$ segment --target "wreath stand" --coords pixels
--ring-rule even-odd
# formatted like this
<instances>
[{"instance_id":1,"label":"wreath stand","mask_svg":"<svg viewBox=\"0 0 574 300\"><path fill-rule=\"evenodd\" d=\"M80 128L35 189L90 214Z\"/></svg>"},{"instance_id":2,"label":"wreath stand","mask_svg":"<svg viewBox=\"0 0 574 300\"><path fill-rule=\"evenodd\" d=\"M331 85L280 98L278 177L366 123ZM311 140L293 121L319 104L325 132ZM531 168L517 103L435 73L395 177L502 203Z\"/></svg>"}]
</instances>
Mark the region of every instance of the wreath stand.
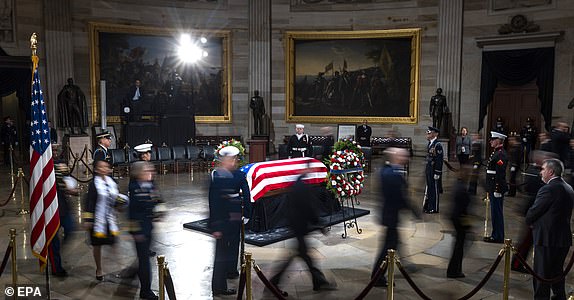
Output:
<instances>
[{"instance_id":1,"label":"wreath stand","mask_svg":"<svg viewBox=\"0 0 574 300\"><path fill-rule=\"evenodd\" d=\"M362 229L358 226L355 210L355 203L360 204L357 200L355 195L350 196L338 196L338 199L341 205L343 216L344 221L343 223L344 233L341 234L342 238L346 238L348 236L347 229L355 228L358 234L362 234ZM364 170L361 168L354 168L352 169L336 170L330 169L331 174L335 174L345 176L347 181L349 181L349 175L353 173L358 173ZM352 212L352 217L346 222L345 208L349 209L350 208ZM332 218L332 214L330 215L330 222Z\"/></svg>"}]
</instances>

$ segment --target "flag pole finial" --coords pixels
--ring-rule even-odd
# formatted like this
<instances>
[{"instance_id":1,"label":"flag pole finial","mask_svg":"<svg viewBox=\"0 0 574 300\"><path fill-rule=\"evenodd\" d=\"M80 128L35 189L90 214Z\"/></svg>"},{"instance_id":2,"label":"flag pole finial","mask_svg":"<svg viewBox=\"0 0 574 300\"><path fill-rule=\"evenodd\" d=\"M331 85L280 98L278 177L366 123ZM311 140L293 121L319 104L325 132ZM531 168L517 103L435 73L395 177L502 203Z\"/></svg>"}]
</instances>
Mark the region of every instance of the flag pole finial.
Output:
<instances>
[{"instance_id":1,"label":"flag pole finial","mask_svg":"<svg viewBox=\"0 0 574 300\"><path fill-rule=\"evenodd\" d=\"M37 46L37 34L35 32L31 34L30 41L30 47L32 50L32 55L35 56L36 56Z\"/></svg>"}]
</instances>

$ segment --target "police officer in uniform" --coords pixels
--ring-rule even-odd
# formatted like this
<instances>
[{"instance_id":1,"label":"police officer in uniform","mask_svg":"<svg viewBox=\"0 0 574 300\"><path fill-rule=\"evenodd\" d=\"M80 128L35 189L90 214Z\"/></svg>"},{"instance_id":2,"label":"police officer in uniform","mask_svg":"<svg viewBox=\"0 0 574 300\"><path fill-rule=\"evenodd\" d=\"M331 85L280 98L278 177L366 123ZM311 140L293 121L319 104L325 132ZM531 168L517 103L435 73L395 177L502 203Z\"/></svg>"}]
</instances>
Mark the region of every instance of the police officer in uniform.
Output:
<instances>
[{"instance_id":1,"label":"police officer in uniform","mask_svg":"<svg viewBox=\"0 0 574 300\"><path fill-rule=\"evenodd\" d=\"M486 187L490 201L491 211L492 233L490 237L485 237L483 241L491 243L503 243L504 239L504 233L503 198L504 194L507 190L506 173L506 168L508 164L507 154L503 147L504 141L507 137L506 135L495 131L491 131L490 146L494 149L487 162Z\"/></svg>"},{"instance_id":2,"label":"police officer in uniform","mask_svg":"<svg viewBox=\"0 0 574 300\"><path fill-rule=\"evenodd\" d=\"M209 207L210 211L209 226L213 236L216 240L215 256L212 281L212 291L214 296L219 295L231 295L237 292L233 289L228 289L226 279L236 277L237 270L241 225L242 221L246 223L251 215L250 191L244 173L236 169L236 157L239 153L239 149L232 146L228 146L220 150L220 166L212 172L212 178L209 190Z\"/></svg>"},{"instance_id":3,"label":"police officer in uniform","mask_svg":"<svg viewBox=\"0 0 574 300\"><path fill-rule=\"evenodd\" d=\"M432 126L428 126L427 135L427 139L429 143L427 147L427 162L425 170L426 182L425 196L423 203L423 212L430 214L437 213L439 212L439 181L441 178L442 173L443 157L444 156L442 144L437 139L439 133L439 129Z\"/></svg>"},{"instance_id":4,"label":"police officer in uniform","mask_svg":"<svg viewBox=\"0 0 574 300\"><path fill-rule=\"evenodd\" d=\"M526 124L522 129L520 134L522 147L524 154L525 160L528 160L531 151L534 149L537 137L537 132L536 128L532 126L532 119L528 116L526 123ZM524 161L525 164L528 161Z\"/></svg>"},{"instance_id":5,"label":"police officer in uniform","mask_svg":"<svg viewBox=\"0 0 574 300\"><path fill-rule=\"evenodd\" d=\"M370 147L371 145L370 141L372 133L372 129L371 128L368 124L367 120L364 120L362 124L356 128L356 139L358 144L362 147Z\"/></svg>"},{"instance_id":6,"label":"police officer in uniform","mask_svg":"<svg viewBox=\"0 0 574 300\"><path fill-rule=\"evenodd\" d=\"M97 161L103 160L109 162L111 161L111 158L108 153L108 150L111 145L111 141L112 137L110 133L108 131L104 130L102 132L96 135L96 137L98 144L96 148L93 153L93 158L94 166Z\"/></svg>"},{"instance_id":7,"label":"police officer in uniform","mask_svg":"<svg viewBox=\"0 0 574 300\"><path fill-rule=\"evenodd\" d=\"M287 146L289 154L289 158L309 157L311 153L311 143L307 134L304 134L304 125L300 124L296 124L296 134L291 136L288 142Z\"/></svg>"}]
</instances>

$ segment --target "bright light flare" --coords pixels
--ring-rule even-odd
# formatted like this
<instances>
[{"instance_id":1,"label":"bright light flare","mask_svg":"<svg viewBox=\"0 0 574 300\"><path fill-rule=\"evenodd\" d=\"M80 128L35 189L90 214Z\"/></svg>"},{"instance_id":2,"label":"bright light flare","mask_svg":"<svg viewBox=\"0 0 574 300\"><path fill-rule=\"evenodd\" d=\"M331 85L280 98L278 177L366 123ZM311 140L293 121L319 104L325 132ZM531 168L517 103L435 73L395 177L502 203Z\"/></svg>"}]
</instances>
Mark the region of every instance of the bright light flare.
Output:
<instances>
[{"instance_id":1,"label":"bright light flare","mask_svg":"<svg viewBox=\"0 0 574 300\"><path fill-rule=\"evenodd\" d=\"M197 41L193 41L189 34L182 34L180 37L180 44L177 50L180 60L186 63L194 63L209 55L209 54L198 45ZM206 44L207 40L205 37L201 37L200 42Z\"/></svg>"}]
</instances>

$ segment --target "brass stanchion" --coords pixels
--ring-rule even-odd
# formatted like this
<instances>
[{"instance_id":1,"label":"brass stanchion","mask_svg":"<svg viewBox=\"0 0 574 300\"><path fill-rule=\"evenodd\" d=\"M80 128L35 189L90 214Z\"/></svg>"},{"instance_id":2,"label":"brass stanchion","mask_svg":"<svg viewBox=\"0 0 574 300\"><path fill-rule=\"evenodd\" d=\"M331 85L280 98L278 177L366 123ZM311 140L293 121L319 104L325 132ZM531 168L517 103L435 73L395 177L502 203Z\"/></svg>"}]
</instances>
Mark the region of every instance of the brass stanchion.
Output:
<instances>
[{"instance_id":1,"label":"brass stanchion","mask_svg":"<svg viewBox=\"0 0 574 300\"><path fill-rule=\"evenodd\" d=\"M13 157L13 148L11 144L9 147L10 171L11 183L11 188L14 189L15 182L14 178L14 174ZM16 201L16 197L14 193L13 196L13 200Z\"/></svg>"},{"instance_id":2,"label":"brass stanchion","mask_svg":"<svg viewBox=\"0 0 574 300\"><path fill-rule=\"evenodd\" d=\"M249 252L245 252L245 256L246 282L246 300L252 300L252 273L252 254Z\"/></svg>"},{"instance_id":3,"label":"brass stanchion","mask_svg":"<svg viewBox=\"0 0 574 300\"><path fill-rule=\"evenodd\" d=\"M488 232L488 218L490 211L489 207L490 203L489 195L487 192L486 197L484 200L485 204L485 214L484 229L484 233L483 237L488 237L490 236Z\"/></svg>"},{"instance_id":4,"label":"brass stanchion","mask_svg":"<svg viewBox=\"0 0 574 300\"><path fill-rule=\"evenodd\" d=\"M24 174L22 168L18 168L18 173L17 175L20 179L21 200L21 206L20 210L18 214L20 215L24 215L29 213L29 211L26 207L25 205L24 192L23 181L24 183Z\"/></svg>"},{"instance_id":5,"label":"brass stanchion","mask_svg":"<svg viewBox=\"0 0 574 300\"><path fill-rule=\"evenodd\" d=\"M503 292L503 300L508 300L509 298L509 290L510 278L511 262L512 250L511 252L512 246L512 240L510 239L505 239L504 243L505 259L504 271Z\"/></svg>"},{"instance_id":6,"label":"brass stanchion","mask_svg":"<svg viewBox=\"0 0 574 300\"><path fill-rule=\"evenodd\" d=\"M10 243L12 250L11 254L12 260L11 259L12 265L12 281L13 287L16 287L18 280L16 258L17 260L16 254L17 250L16 245L16 231L13 227L9 230L10 234Z\"/></svg>"},{"instance_id":7,"label":"brass stanchion","mask_svg":"<svg viewBox=\"0 0 574 300\"><path fill-rule=\"evenodd\" d=\"M158 271L159 281L159 300L165 300L165 284L164 280L165 272L165 256L163 255L158 255L157 258Z\"/></svg>"},{"instance_id":8,"label":"brass stanchion","mask_svg":"<svg viewBox=\"0 0 574 300\"><path fill-rule=\"evenodd\" d=\"M89 161L88 157L89 155L88 146L86 143L83 151L83 155L85 152L85 161L84 161L86 165L88 165L87 161L88 162ZM86 166L86 169L84 173L86 179L89 178L89 170L87 166ZM84 158L82 155L82 160L84 160Z\"/></svg>"},{"instance_id":9,"label":"brass stanchion","mask_svg":"<svg viewBox=\"0 0 574 300\"><path fill-rule=\"evenodd\" d=\"M393 300L394 298L394 278L395 256L395 250L393 249L389 249L387 253L388 276L387 283L387 300Z\"/></svg>"}]
</instances>

